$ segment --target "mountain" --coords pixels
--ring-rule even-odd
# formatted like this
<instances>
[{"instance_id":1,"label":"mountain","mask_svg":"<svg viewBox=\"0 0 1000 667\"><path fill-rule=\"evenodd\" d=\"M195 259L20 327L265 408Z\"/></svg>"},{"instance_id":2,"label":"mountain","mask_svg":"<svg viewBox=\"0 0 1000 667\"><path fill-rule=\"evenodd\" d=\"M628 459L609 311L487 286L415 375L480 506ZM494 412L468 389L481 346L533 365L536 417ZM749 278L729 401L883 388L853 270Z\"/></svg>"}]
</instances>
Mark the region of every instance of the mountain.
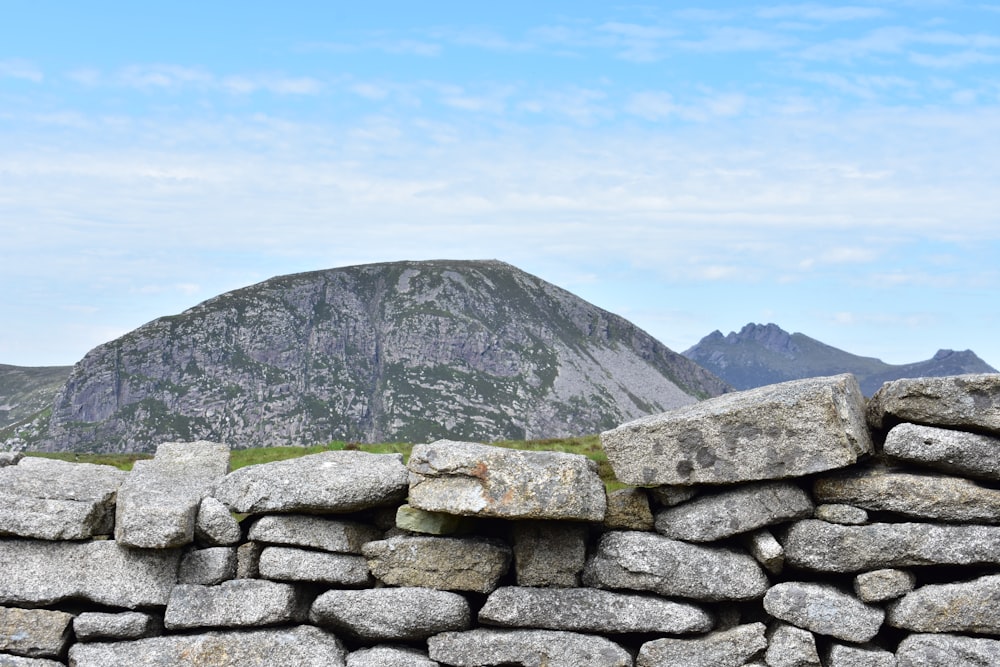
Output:
<instances>
[{"instance_id":1,"label":"mountain","mask_svg":"<svg viewBox=\"0 0 1000 667\"><path fill-rule=\"evenodd\" d=\"M870 396L886 381L911 377L942 376L969 373L993 373L997 372L971 351L940 350L929 360L900 365L887 364L876 358L857 356L825 344L800 333L789 334L776 325L749 323L738 333L732 332L725 336L719 331L713 332L682 354L737 388L746 389L789 380L851 372L857 377L864 393Z\"/></svg>"},{"instance_id":2,"label":"mountain","mask_svg":"<svg viewBox=\"0 0 1000 667\"><path fill-rule=\"evenodd\" d=\"M635 417L676 407L730 390L725 383L628 322L534 276L498 261L432 261L373 264L283 276L215 297L175 316L160 318L91 351L77 365L55 399L47 436L30 446L47 450L146 451L163 441L205 438L238 447L307 444L337 440L370 442L401 440L419 442L444 437L482 441L506 438L546 438L597 432Z\"/></svg>"},{"instance_id":3,"label":"mountain","mask_svg":"<svg viewBox=\"0 0 1000 667\"><path fill-rule=\"evenodd\" d=\"M44 422L54 397L69 376L73 367L67 366L43 367L23 367L0 364L0 441L15 437L22 432L33 433L37 431L39 424Z\"/></svg>"}]
</instances>

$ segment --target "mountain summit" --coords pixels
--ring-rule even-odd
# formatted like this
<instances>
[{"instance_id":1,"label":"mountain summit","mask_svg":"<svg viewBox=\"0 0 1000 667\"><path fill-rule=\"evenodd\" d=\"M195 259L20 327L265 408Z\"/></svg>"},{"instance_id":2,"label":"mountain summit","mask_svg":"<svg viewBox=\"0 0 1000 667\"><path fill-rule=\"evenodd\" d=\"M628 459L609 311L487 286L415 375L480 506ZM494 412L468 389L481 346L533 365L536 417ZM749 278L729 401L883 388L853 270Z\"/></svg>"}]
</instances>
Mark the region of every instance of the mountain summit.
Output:
<instances>
[{"instance_id":1,"label":"mountain summit","mask_svg":"<svg viewBox=\"0 0 1000 667\"><path fill-rule=\"evenodd\" d=\"M642 415L661 411L725 392L729 386L694 363L672 351L629 322L517 268L498 261L431 261L374 264L283 276L215 297L175 316L161 318L91 351L79 362L55 400L44 448L107 451L142 451L168 440L209 439L238 447L307 444L332 440L421 442L444 437L469 440L555 437L597 432Z\"/></svg>"},{"instance_id":2,"label":"mountain summit","mask_svg":"<svg viewBox=\"0 0 1000 667\"><path fill-rule=\"evenodd\" d=\"M939 350L932 359L908 364L892 365L875 358L858 356L830 346L800 333L789 333L772 323L764 324L748 323L740 331L724 335L717 329L682 354L741 390L791 380L851 372L857 377L864 393L870 397L884 382L907 377L930 377L972 373L993 373L997 372L971 351Z\"/></svg>"}]
</instances>

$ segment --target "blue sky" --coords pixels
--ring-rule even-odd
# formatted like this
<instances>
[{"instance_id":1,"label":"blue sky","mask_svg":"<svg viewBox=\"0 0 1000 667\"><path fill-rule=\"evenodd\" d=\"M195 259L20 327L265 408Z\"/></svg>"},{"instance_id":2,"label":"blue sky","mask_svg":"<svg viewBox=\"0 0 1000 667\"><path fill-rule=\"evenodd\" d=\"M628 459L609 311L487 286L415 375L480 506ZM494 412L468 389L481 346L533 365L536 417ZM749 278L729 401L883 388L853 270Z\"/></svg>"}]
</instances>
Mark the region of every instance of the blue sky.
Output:
<instances>
[{"instance_id":1,"label":"blue sky","mask_svg":"<svg viewBox=\"0 0 1000 667\"><path fill-rule=\"evenodd\" d=\"M400 259L501 258L632 320L679 352L713 330L735 331L748 322L772 322L847 350L898 364L927 358L939 348L973 349L992 366L1000 362L1000 3L929 1L865 3L365 2L175 2L155 8L124 2L7 3L0 38L0 364L73 364L91 348L161 315L174 314L216 294L285 273Z\"/></svg>"}]
</instances>

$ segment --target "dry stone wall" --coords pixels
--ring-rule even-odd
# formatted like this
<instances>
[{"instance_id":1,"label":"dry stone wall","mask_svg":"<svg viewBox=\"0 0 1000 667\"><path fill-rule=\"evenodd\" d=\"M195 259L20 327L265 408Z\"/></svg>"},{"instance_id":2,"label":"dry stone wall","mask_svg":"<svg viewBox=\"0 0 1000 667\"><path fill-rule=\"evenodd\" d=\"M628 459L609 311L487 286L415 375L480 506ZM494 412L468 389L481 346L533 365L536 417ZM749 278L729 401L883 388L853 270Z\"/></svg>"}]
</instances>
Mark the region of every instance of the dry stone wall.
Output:
<instances>
[{"instance_id":1,"label":"dry stone wall","mask_svg":"<svg viewBox=\"0 0 1000 667\"><path fill-rule=\"evenodd\" d=\"M442 441L416 446L406 466L400 456L340 450L228 472L228 449L208 442L161 444L155 457L126 474L109 467L9 456L0 459L0 666L332 666L719 667L745 665L849 667L1000 666L1000 374L894 381L866 402L852 375L789 382L726 396L626 424L601 436L618 479L633 486L606 493L592 461L573 454L517 451L471 443Z\"/></svg>"}]
</instances>

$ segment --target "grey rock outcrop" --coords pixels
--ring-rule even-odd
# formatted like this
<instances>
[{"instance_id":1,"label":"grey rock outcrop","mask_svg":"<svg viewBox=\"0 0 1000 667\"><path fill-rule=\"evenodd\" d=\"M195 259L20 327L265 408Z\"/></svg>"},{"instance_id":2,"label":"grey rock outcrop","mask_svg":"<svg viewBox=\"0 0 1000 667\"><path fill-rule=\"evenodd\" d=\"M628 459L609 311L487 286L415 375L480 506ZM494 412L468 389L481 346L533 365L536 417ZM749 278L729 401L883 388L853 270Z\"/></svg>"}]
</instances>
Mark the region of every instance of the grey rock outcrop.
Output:
<instances>
[{"instance_id":1,"label":"grey rock outcrop","mask_svg":"<svg viewBox=\"0 0 1000 667\"><path fill-rule=\"evenodd\" d=\"M178 549L141 551L125 548L113 541L69 542L53 542L22 540L0 540L0 596L0 604L46 605L69 599L80 598L100 604L131 609L147 606L165 605L175 583L181 554Z\"/></svg>"},{"instance_id":2,"label":"grey rock outcrop","mask_svg":"<svg viewBox=\"0 0 1000 667\"><path fill-rule=\"evenodd\" d=\"M429 656L433 659L449 665L470 666L506 665L527 667L629 667L633 664L631 655L620 646L609 640L601 637L561 631L539 630L526 630L476 629L464 632L447 632L432 637L428 640Z\"/></svg>"},{"instance_id":3,"label":"grey rock outcrop","mask_svg":"<svg viewBox=\"0 0 1000 667\"><path fill-rule=\"evenodd\" d=\"M892 512L915 519L931 519L944 522L992 524L1000 523L1000 491L982 486L968 479L938 474L903 472L878 468L863 468L852 472L818 478L813 487L813 494L819 501L846 503L868 510Z\"/></svg>"},{"instance_id":4,"label":"grey rock outcrop","mask_svg":"<svg viewBox=\"0 0 1000 667\"><path fill-rule=\"evenodd\" d=\"M753 623L691 639L678 639L668 638L653 640L642 645L636 660L636 667L671 667L675 665L683 665L687 667L740 667L747 664L753 658L763 653L767 646L766 627L763 623Z\"/></svg>"},{"instance_id":5,"label":"grey rock outcrop","mask_svg":"<svg viewBox=\"0 0 1000 667\"><path fill-rule=\"evenodd\" d=\"M202 500L209 495L228 472L229 464L229 448L225 445L203 441L159 444L154 459L136 461L131 471L119 490L116 511L115 538L121 545L149 549L162 549L187 545L194 541L196 519Z\"/></svg>"},{"instance_id":6,"label":"grey rock outcrop","mask_svg":"<svg viewBox=\"0 0 1000 667\"><path fill-rule=\"evenodd\" d=\"M79 464L33 457L19 459L16 465L0 466L0 536L8 535L50 540L75 540L110 534L114 526L114 511L117 493L127 473L107 465Z\"/></svg>"},{"instance_id":7,"label":"grey rock outcrop","mask_svg":"<svg viewBox=\"0 0 1000 667\"><path fill-rule=\"evenodd\" d=\"M788 478L845 467L872 450L872 442L865 421L865 400L853 376L842 375L789 382L721 396L665 413L642 418L600 434L608 457L618 479L628 484L653 485L729 484L750 481Z\"/></svg>"},{"instance_id":8,"label":"grey rock outcrop","mask_svg":"<svg viewBox=\"0 0 1000 667\"><path fill-rule=\"evenodd\" d=\"M1000 564L1000 527L973 525L938 525L922 523L878 523L861 526L843 526L816 520L803 520L792 525L783 541L787 563L801 568L823 572L853 572L924 565L949 565Z\"/></svg>"},{"instance_id":9,"label":"grey rock outcrop","mask_svg":"<svg viewBox=\"0 0 1000 667\"><path fill-rule=\"evenodd\" d=\"M694 604L672 601L660 597L585 588L555 589L524 587L503 587L492 592L479 613L479 622L506 627L521 627L607 634L624 633L649 633L682 634L706 632L712 628L714 621L712 615Z\"/></svg>"},{"instance_id":10,"label":"grey rock outcrop","mask_svg":"<svg viewBox=\"0 0 1000 667\"><path fill-rule=\"evenodd\" d=\"M269 667L276 664L276 656L280 656L280 664L293 665L297 667L345 667L345 651L340 641L332 634L312 626L298 626L290 628L263 629L247 631L219 631L193 635L176 635L112 643L83 643L74 645L69 652L70 664L76 667L118 667L125 665L137 667Z\"/></svg>"},{"instance_id":11,"label":"grey rock outcrop","mask_svg":"<svg viewBox=\"0 0 1000 667\"><path fill-rule=\"evenodd\" d=\"M445 590L487 593L495 589L501 576L507 572L511 559L511 549L503 544L481 538L401 537L367 543L362 549L372 575L387 585L421 587Z\"/></svg>"},{"instance_id":12,"label":"grey rock outcrop","mask_svg":"<svg viewBox=\"0 0 1000 667\"><path fill-rule=\"evenodd\" d=\"M76 366L54 400L48 431L39 446L47 449L141 451L165 441L206 439L239 447L309 444L334 440L369 442L428 442L441 438L480 441L545 438L594 433L651 412L662 411L727 391L728 385L619 316L600 309L555 286L499 261L437 261L362 265L279 277L210 299L182 313L158 319L89 352Z\"/></svg>"},{"instance_id":13,"label":"grey rock outcrop","mask_svg":"<svg viewBox=\"0 0 1000 667\"><path fill-rule=\"evenodd\" d=\"M770 588L764 598L764 608L771 615L803 629L855 643L863 643L872 640L881 628L885 615L884 609L868 605L831 585L805 582L782 582Z\"/></svg>"},{"instance_id":14,"label":"grey rock outcrop","mask_svg":"<svg viewBox=\"0 0 1000 667\"><path fill-rule=\"evenodd\" d=\"M762 598L769 585L768 578L757 562L747 554L724 548L690 544L654 534L632 531L606 533L600 540L597 551L587 562L583 577L585 585L601 588L642 590L650 591L666 596L676 596L705 601L748 600Z\"/></svg>"},{"instance_id":15,"label":"grey rock outcrop","mask_svg":"<svg viewBox=\"0 0 1000 667\"><path fill-rule=\"evenodd\" d=\"M985 667L1000 664L1000 640L941 634L916 634L906 637L900 644L896 653L898 667L940 667L944 665L958 665L974 667Z\"/></svg>"},{"instance_id":16,"label":"grey rock outcrop","mask_svg":"<svg viewBox=\"0 0 1000 667\"><path fill-rule=\"evenodd\" d=\"M270 512L347 513L400 501L405 497L408 482L407 471L399 454L377 455L359 451L328 451L299 458L248 466L230 473L221 482L213 495L235 512L257 514Z\"/></svg>"},{"instance_id":17,"label":"grey rock outcrop","mask_svg":"<svg viewBox=\"0 0 1000 667\"><path fill-rule=\"evenodd\" d=\"M908 422L936 426L952 427L987 433L1000 434L1000 373L977 374L904 379L888 382L874 394L868 406L868 419L875 428L890 426L895 422Z\"/></svg>"},{"instance_id":18,"label":"grey rock outcrop","mask_svg":"<svg viewBox=\"0 0 1000 667\"><path fill-rule=\"evenodd\" d=\"M470 627L471 613L468 601L461 595L452 592L423 588L404 587L357 590L331 590L320 595L311 607L310 620L319 625L341 631L354 638L378 641L397 641L420 640L442 632L466 630Z\"/></svg>"},{"instance_id":19,"label":"grey rock outcrop","mask_svg":"<svg viewBox=\"0 0 1000 667\"><path fill-rule=\"evenodd\" d=\"M786 482L771 482L747 485L704 496L658 512L655 519L655 527L657 532L671 538L695 542L714 541L774 524L813 516L813 504L807 493L794 484Z\"/></svg>"},{"instance_id":20,"label":"grey rock outcrop","mask_svg":"<svg viewBox=\"0 0 1000 667\"><path fill-rule=\"evenodd\" d=\"M597 464L583 455L555 452L523 451L474 443L443 440L414 447L407 465L411 474L408 501L410 505L420 509L454 514L519 519L539 519L603 521L606 510L606 498L604 486L597 472Z\"/></svg>"},{"instance_id":21,"label":"grey rock outcrop","mask_svg":"<svg viewBox=\"0 0 1000 667\"><path fill-rule=\"evenodd\" d=\"M956 474L993 480L1000 480L1000 437L990 436L936 427L901 422L887 433L884 449L885 454L902 461L925 465Z\"/></svg>"},{"instance_id":22,"label":"grey rock outcrop","mask_svg":"<svg viewBox=\"0 0 1000 667\"><path fill-rule=\"evenodd\" d=\"M1000 575L987 575L968 582L948 584L927 585L910 592L888 607L887 624L916 632L1000 635L1000 608L997 604L1000 599Z\"/></svg>"}]
</instances>

